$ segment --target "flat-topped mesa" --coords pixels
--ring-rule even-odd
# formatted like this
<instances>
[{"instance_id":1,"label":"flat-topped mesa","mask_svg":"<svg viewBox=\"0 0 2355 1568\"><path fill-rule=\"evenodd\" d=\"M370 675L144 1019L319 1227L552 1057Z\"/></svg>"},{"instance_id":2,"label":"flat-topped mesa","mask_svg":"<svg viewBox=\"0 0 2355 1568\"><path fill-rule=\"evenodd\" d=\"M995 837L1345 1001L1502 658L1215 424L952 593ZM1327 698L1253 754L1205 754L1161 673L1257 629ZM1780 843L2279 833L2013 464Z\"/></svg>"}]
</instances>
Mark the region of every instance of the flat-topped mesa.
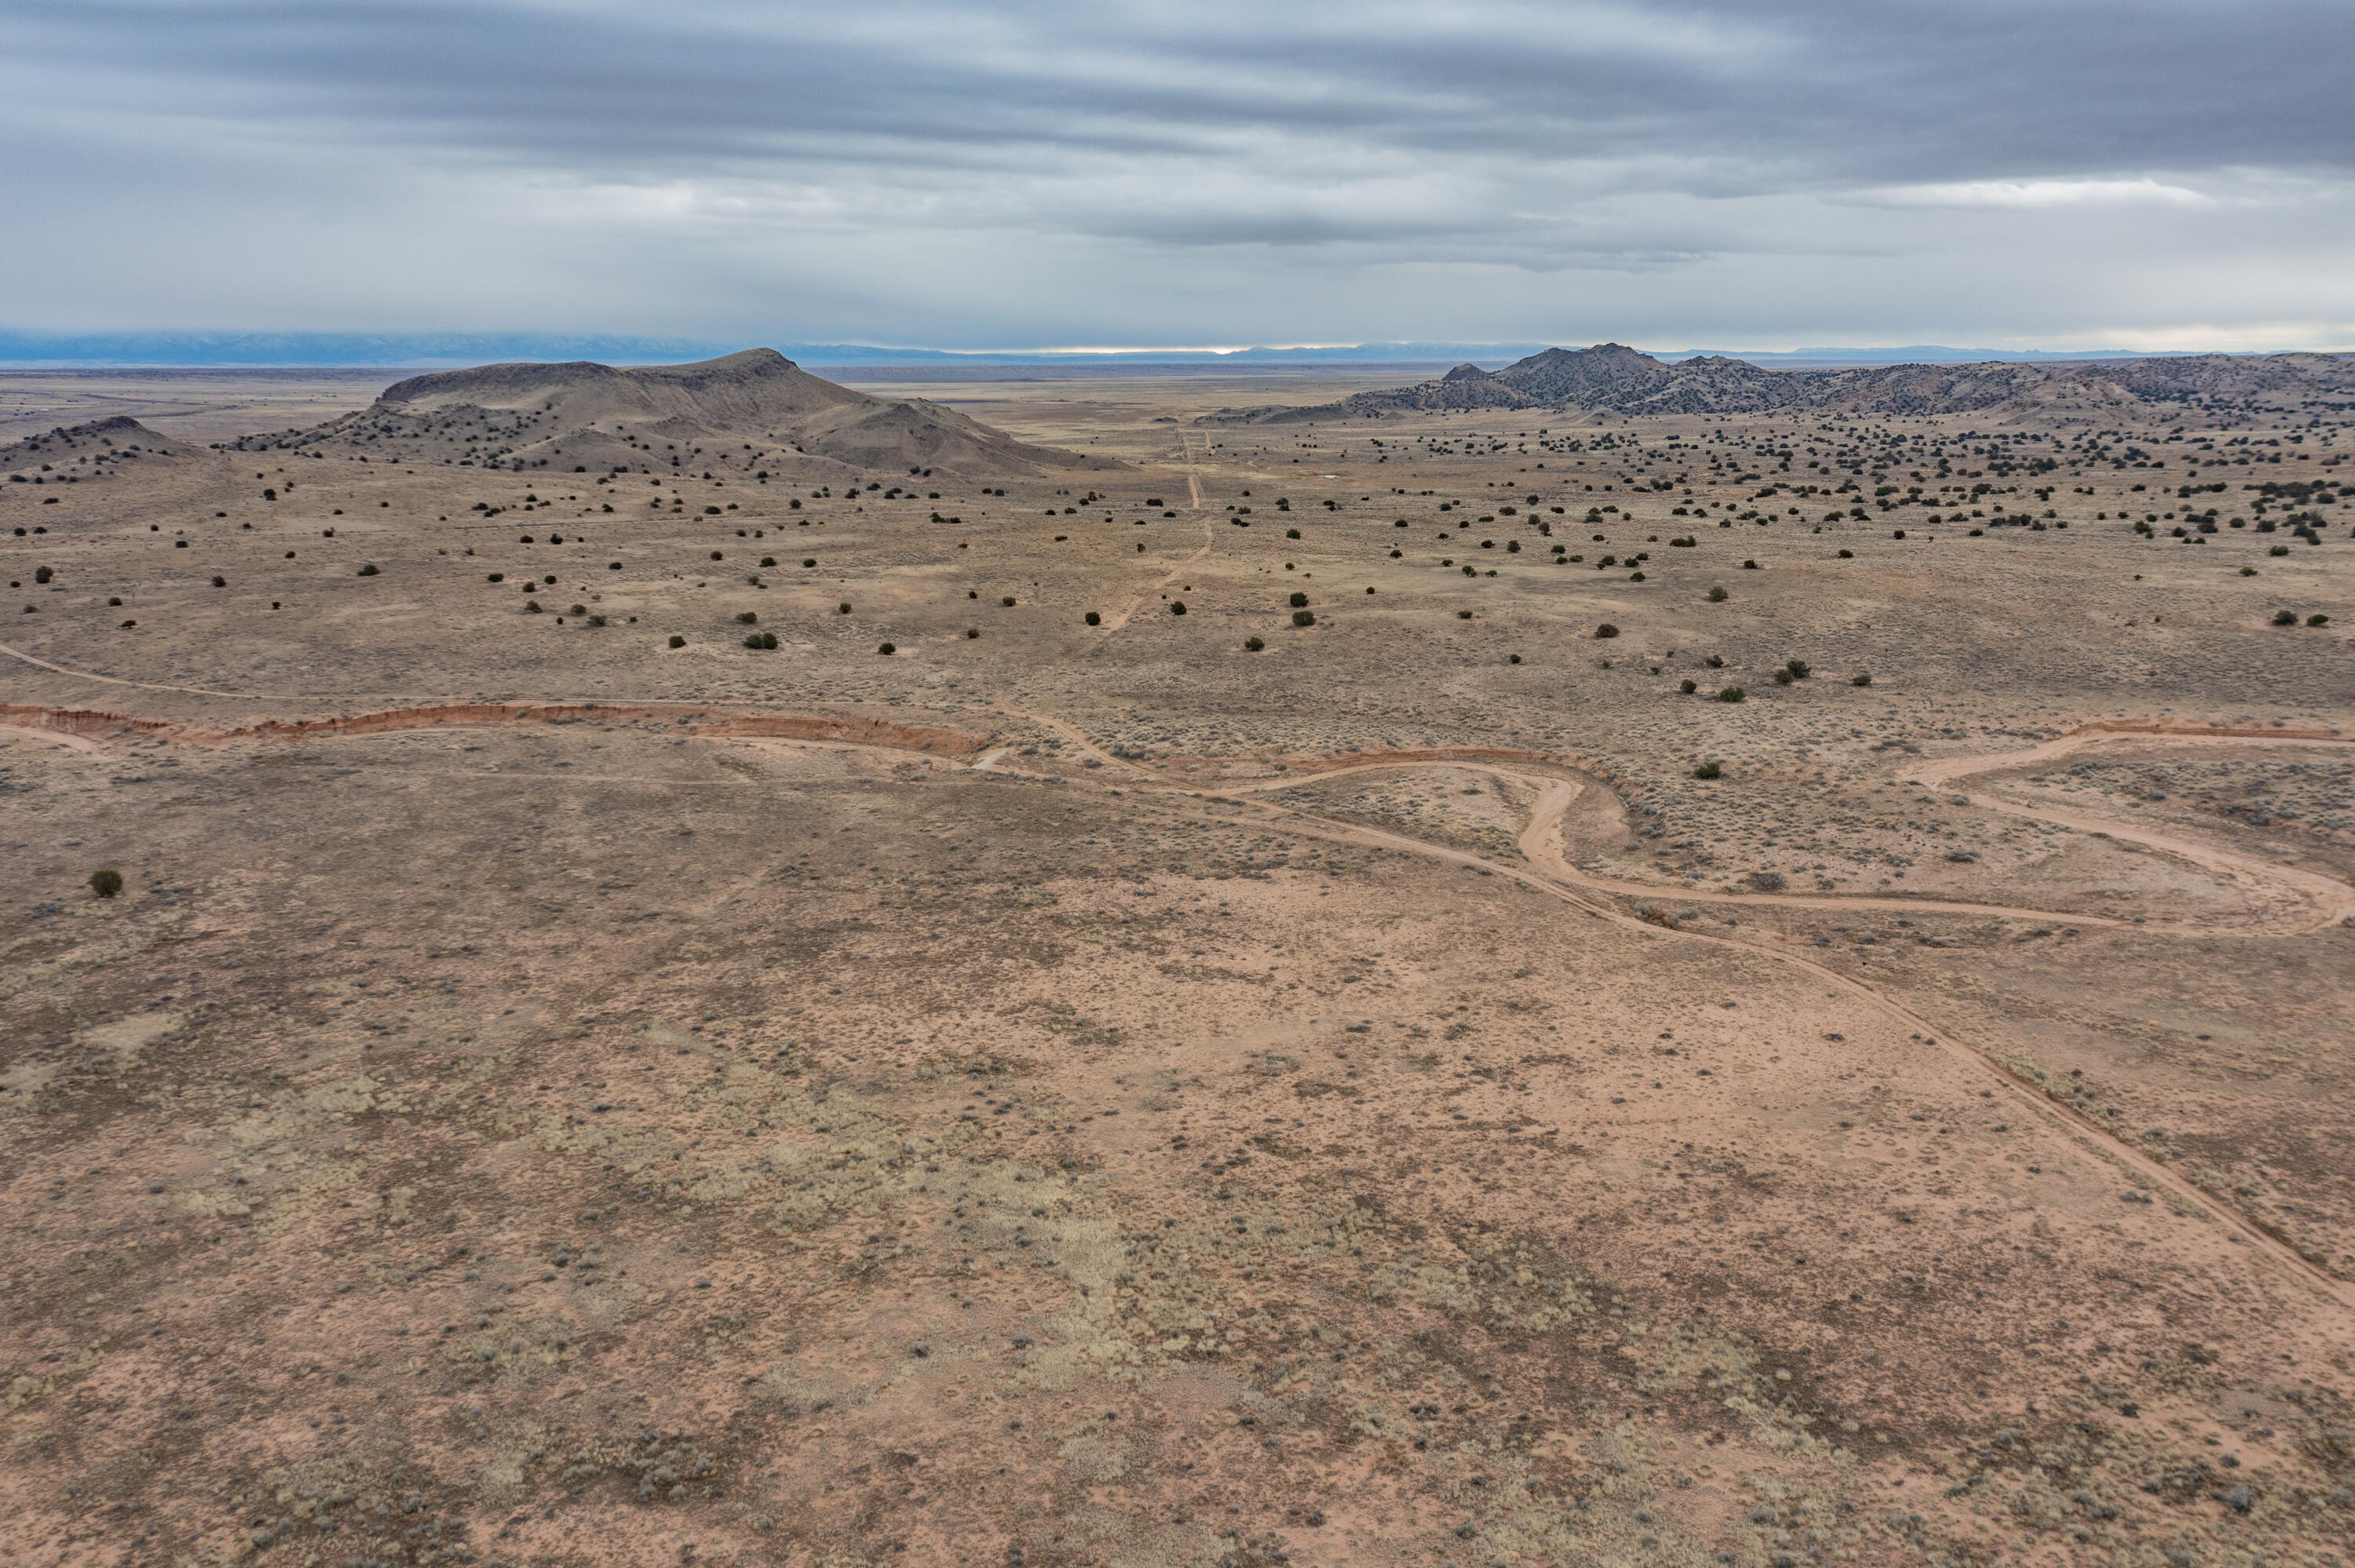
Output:
<instances>
[{"instance_id":1,"label":"flat-topped mesa","mask_svg":"<svg viewBox=\"0 0 2355 1568\"><path fill-rule=\"evenodd\" d=\"M954 472L1012 476L1121 467L1112 460L1026 443L960 414L927 403L883 401L810 374L765 346L685 365L617 367L593 362L509 363L427 373L389 386L373 405L307 431L244 439L238 450L338 448L347 453L401 462L512 469L551 467L594 471L658 463L666 471L679 466L706 441L726 440L733 452L749 446L780 471L941 468Z\"/></svg>"}]
</instances>

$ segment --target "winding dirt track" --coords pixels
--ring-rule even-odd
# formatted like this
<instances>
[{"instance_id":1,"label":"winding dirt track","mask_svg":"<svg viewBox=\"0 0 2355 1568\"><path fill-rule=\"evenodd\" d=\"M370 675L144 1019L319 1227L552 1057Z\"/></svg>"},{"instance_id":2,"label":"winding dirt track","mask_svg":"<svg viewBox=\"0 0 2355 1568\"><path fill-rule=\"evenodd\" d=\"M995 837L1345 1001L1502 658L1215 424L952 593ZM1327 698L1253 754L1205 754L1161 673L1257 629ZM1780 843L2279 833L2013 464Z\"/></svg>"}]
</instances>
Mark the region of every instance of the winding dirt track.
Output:
<instances>
[{"instance_id":1,"label":"winding dirt track","mask_svg":"<svg viewBox=\"0 0 2355 1568\"><path fill-rule=\"evenodd\" d=\"M2355 1308L2355 1289L2263 1228L2011 1072L1997 1053L1957 1038L1923 1015L1824 963L1745 938L1644 919L1620 905L1629 895L1665 897L1663 889L1590 875L1566 861L1559 834L1564 811L1586 786L1572 759L1486 748L1368 756L1339 765L1308 763L1300 775L1197 788L1107 753L1067 720L1006 710L1061 735L1131 789L1202 802L1206 814L1241 825L1277 821L1304 835L1476 868L1548 894L1593 917L1652 939L1709 943L1790 965L1915 1032L1961 1064L1990 1075L2019 1107L2060 1130L2089 1156L2107 1160L2189 1213L2216 1219L2240 1241L2347 1308ZM421 728L663 719L694 735L876 750L902 758L918 751L950 766L1035 777L1004 766L1008 748L963 732L896 726L860 715L725 715L698 705L451 704L398 709L339 719L268 721L229 731L200 731L112 712L0 705L0 725L98 755L110 736L129 733L178 742L213 745L378 735ZM1436 768L1476 768L1536 791L1516 864L1373 827L1336 820L1268 796L1312 780L1359 773ZM2355 885L2124 823L1985 796L1972 798L1986 808L2051 821L2147 844L2221 871L2252 891L2284 890L2308 912L2294 927L2267 924L2264 935L2305 934L2355 916ZM1914 781L1940 783L2022 767L2105 743L2169 747L2352 744L2339 736L2121 730L2114 725L2018 752L1945 759L1913 771ZM2003 906L1849 895L1669 892L1689 903L1911 911L1946 910L1991 916L2110 926L2119 921ZM2142 928L2152 935L2196 928L2154 924ZM1110 780L1065 780L1087 788L1108 788Z\"/></svg>"}]
</instances>

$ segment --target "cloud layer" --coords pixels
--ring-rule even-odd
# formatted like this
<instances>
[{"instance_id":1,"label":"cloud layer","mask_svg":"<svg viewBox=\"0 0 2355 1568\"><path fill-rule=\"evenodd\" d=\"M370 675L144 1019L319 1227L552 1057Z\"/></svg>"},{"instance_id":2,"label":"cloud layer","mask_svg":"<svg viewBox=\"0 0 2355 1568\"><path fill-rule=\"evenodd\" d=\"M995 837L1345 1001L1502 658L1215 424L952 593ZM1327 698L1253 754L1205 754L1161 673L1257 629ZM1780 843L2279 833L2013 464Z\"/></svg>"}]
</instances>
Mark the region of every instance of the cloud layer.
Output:
<instances>
[{"instance_id":1,"label":"cloud layer","mask_svg":"<svg viewBox=\"0 0 2355 1568\"><path fill-rule=\"evenodd\" d=\"M2354 49L2339 0L1940 5L1892 0L1640 5L1433 0L1418 3L766 4L476 0L467 5L0 1L0 110L16 210L0 263L8 327L593 331L975 346L1441 339L1632 339L1657 345L1851 342L2277 346L2355 343L2355 136L2343 98Z\"/></svg>"}]
</instances>

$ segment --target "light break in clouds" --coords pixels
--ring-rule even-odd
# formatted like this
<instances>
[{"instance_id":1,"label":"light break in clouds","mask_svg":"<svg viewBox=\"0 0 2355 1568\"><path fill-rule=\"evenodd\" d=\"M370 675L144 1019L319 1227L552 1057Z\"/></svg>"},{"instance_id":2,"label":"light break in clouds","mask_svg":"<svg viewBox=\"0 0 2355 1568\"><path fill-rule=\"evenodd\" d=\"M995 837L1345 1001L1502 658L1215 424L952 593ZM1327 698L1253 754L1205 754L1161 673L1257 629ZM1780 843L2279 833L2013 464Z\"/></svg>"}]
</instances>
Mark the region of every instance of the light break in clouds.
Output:
<instances>
[{"instance_id":1,"label":"light break in clouds","mask_svg":"<svg viewBox=\"0 0 2355 1568\"><path fill-rule=\"evenodd\" d=\"M12 208L0 254L0 327L21 330L539 331L966 346L1621 339L1663 348L1942 342L1991 346L2279 347L2355 344L2355 118L2348 111L2355 35L2344 0L1695 0L1683 4L1418 0L1036 0L1028 4L544 0L0 0L0 111Z\"/></svg>"}]
</instances>

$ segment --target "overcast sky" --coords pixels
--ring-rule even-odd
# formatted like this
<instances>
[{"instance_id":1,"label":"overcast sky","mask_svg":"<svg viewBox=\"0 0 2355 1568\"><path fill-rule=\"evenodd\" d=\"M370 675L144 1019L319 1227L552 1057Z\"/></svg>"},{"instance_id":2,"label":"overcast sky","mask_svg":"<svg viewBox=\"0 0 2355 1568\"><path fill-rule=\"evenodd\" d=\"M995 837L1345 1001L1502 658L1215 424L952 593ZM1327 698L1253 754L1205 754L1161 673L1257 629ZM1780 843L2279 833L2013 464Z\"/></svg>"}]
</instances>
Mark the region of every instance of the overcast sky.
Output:
<instances>
[{"instance_id":1,"label":"overcast sky","mask_svg":"<svg viewBox=\"0 0 2355 1568\"><path fill-rule=\"evenodd\" d=\"M0 232L0 326L34 330L563 331L981 348L1617 339L1657 348L1902 344L2261 348L2355 345L2355 12L2347 0L1759 0L1622 5L1497 0L1041 0L1038 3L410 0L0 0L0 126L9 210Z\"/></svg>"}]
</instances>

